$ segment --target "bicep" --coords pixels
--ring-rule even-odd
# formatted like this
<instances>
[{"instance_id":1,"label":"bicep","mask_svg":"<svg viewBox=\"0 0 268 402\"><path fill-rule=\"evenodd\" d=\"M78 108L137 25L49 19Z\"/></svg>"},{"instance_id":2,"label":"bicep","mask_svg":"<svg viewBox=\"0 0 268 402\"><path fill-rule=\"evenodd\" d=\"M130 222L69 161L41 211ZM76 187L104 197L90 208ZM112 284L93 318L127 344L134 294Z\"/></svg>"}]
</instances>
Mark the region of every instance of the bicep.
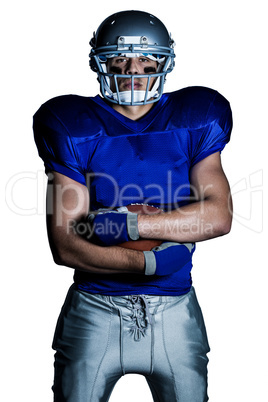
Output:
<instances>
[{"instance_id":1,"label":"bicep","mask_svg":"<svg viewBox=\"0 0 268 402\"><path fill-rule=\"evenodd\" d=\"M67 245L75 231L74 230L76 224L87 216L89 208L89 196L87 187L77 182L66 176L56 172L52 172L49 176L50 177L47 188L47 226L49 241L54 256L56 251L59 247L59 245Z\"/></svg>"},{"instance_id":2,"label":"bicep","mask_svg":"<svg viewBox=\"0 0 268 402\"><path fill-rule=\"evenodd\" d=\"M220 154L219 152L209 156L194 166L191 173L191 183L195 192L196 201L199 201L201 216L206 217L209 222L213 223L213 233L218 233L219 235L226 234L230 231L232 219L232 202L229 184L224 172L221 163Z\"/></svg>"},{"instance_id":3,"label":"bicep","mask_svg":"<svg viewBox=\"0 0 268 402\"><path fill-rule=\"evenodd\" d=\"M218 200L223 199L226 203L230 198L230 190L228 181L223 170L221 162L220 153L218 152L209 156L198 163L192 168L190 175L190 179L192 190L197 201L212 199Z\"/></svg>"},{"instance_id":4,"label":"bicep","mask_svg":"<svg viewBox=\"0 0 268 402\"><path fill-rule=\"evenodd\" d=\"M48 181L47 194L47 213L54 215L57 221L63 222L69 219L80 219L87 215L89 207L89 196L87 187L68 177L56 172L50 173L50 180Z\"/></svg>"}]
</instances>

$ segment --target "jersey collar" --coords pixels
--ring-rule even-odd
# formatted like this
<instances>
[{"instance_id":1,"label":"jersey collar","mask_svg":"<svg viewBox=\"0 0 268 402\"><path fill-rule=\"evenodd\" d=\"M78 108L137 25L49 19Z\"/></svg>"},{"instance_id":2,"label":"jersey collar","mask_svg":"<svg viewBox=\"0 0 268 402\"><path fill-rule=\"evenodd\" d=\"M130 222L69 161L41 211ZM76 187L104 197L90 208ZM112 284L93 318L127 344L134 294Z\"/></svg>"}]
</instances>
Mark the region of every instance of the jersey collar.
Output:
<instances>
[{"instance_id":1,"label":"jersey collar","mask_svg":"<svg viewBox=\"0 0 268 402\"><path fill-rule=\"evenodd\" d=\"M112 108L108 102L105 102L103 98L99 94L91 99L100 106L111 114L125 126L134 131L139 132L145 130L154 120L157 116L160 110L167 101L167 97L164 93L159 101L155 103L153 108L144 116L138 120L133 120L123 115Z\"/></svg>"}]
</instances>

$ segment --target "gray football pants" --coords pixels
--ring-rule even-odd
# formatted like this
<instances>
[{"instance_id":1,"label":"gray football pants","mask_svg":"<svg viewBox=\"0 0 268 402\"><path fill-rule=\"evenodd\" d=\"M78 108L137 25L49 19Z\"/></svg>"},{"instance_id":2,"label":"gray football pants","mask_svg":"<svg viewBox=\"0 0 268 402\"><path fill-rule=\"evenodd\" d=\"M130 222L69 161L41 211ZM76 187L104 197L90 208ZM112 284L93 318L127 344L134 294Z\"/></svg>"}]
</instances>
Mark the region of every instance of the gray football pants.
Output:
<instances>
[{"instance_id":1,"label":"gray football pants","mask_svg":"<svg viewBox=\"0 0 268 402\"><path fill-rule=\"evenodd\" d=\"M146 379L155 402L207 402L207 355L209 349L203 317L193 287L188 294L181 296L106 296L90 294L78 291L72 286L69 291L58 321L52 348L56 349L55 360L55 376L53 388L55 402L107 402L116 383L124 374L134 373L143 375Z\"/></svg>"}]
</instances>

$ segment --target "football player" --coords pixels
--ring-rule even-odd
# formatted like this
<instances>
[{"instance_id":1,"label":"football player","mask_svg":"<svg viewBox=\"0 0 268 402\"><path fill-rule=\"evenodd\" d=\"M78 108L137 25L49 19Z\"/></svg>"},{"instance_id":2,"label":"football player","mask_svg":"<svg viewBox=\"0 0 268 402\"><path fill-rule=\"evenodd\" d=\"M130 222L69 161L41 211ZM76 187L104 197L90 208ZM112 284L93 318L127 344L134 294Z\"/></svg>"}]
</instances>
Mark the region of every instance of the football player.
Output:
<instances>
[{"instance_id":1,"label":"football player","mask_svg":"<svg viewBox=\"0 0 268 402\"><path fill-rule=\"evenodd\" d=\"M54 338L55 360L54 397L56 402L107 402L117 381L126 373L137 373L145 376L155 401L168 402L196 402L207 401L207 355L209 348L204 322L191 280L192 256L197 242L224 235L230 231L232 218L229 186L221 165L220 153L229 140L232 127L232 116L229 102L215 90L202 87L191 87L163 94L164 81L174 67L174 41L161 21L149 13L138 11L124 11L112 15L103 21L91 39L90 68L97 73L101 95L86 97L71 95L62 96L49 100L34 115L34 131L36 144L48 175L47 210L48 237L55 263L75 269L74 282L69 291L58 321ZM152 214L132 212L129 204L149 205L160 209L160 213ZM159 240L161 244L148 250L143 249L143 239ZM134 243L134 248L121 246Z\"/></svg>"}]
</instances>

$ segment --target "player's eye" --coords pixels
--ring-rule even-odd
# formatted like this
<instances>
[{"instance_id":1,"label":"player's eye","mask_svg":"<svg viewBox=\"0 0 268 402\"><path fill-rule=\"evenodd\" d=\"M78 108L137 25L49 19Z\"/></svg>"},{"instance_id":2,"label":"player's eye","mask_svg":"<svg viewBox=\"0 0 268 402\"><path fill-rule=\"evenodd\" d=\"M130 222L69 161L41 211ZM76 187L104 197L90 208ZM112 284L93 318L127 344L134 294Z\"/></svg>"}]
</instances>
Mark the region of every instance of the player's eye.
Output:
<instances>
[{"instance_id":1,"label":"player's eye","mask_svg":"<svg viewBox=\"0 0 268 402\"><path fill-rule=\"evenodd\" d=\"M128 60L125 58L118 58L114 60L116 61L115 62L118 64L126 62Z\"/></svg>"},{"instance_id":2,"label":"player's eye","mask_svg":"<svg viewBox=\"0 0 268 402\"><path fill-rule=\"evenodd\" d=\"M149 61L147 58L143 57L139 59L140 62L145 63Z\"/></svg>"}]
</instances>

